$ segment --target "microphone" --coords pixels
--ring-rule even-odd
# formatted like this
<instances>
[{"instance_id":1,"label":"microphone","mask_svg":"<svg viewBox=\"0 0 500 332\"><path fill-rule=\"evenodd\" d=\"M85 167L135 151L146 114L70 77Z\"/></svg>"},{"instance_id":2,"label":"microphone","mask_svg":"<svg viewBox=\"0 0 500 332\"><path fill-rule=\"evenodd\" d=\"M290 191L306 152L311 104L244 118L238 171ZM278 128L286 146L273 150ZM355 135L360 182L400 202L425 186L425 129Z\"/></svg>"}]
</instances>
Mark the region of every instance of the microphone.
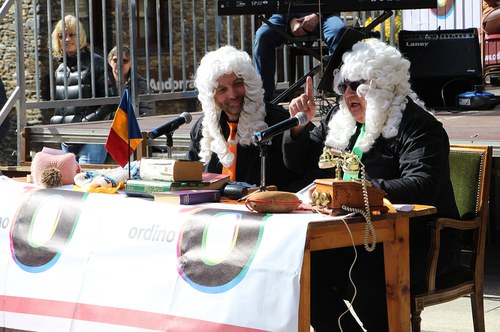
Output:
<instances>
[{"instance_id":1,"label":"microphone","mask_svg":"<svg viewBox=\"0 0 500 332\"><path fill-rule=\"evenodd\" d=\"M154 139L160 136L169 134L178 129L180 125L185 124L187 124L191 122L192 118L191 114L187 112L183 112L183 113L179 115L180 116L176 118L157 128L149 132L148 131L147 137L150 139Z\"/></svg>"},{"instance_id":2,"label":"microphone","mask_svg":"<svg viewBox=\"0 0 500 332\"><path fill-rule=\"evenodd\" d=\"M260 132L256 132L253 137L254 141L258 143L266 141L271 139L275 136L284 132L285 131L298 125L304 125L308 122L307 117L303 112L299 112L293 117L276 124Z\"/></svg>"}]
</instances>

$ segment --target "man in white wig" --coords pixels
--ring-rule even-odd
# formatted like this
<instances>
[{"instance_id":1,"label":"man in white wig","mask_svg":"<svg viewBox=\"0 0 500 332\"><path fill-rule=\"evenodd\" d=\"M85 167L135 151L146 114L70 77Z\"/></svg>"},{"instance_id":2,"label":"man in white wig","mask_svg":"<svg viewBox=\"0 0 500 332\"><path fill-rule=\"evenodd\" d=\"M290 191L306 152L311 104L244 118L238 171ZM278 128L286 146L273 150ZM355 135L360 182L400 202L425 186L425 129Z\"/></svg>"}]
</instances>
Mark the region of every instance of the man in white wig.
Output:
<instances>
[{"instance_id":1,"label":"man in white wig","mask_svg":"<svg viewBox=\"0 0 500 332\"><path fill-rule=\"evenodd\" d=\"M266 106L263 99L263 91L261 78L254 69L250 56L246 52L238 50L232 46L223 46L216 50L207 53L202 59L196 73L195 80L195 85L198 91L198 98L201 103L203 115L192 128L190 147L187 156L189 160L201 160L205 166L204 171L229 174L231 180L257 186L261 184L261 169L260 148L253 140L254 133L265 129L270 126L287 119L289 115L285 109L270 105ZM298 190L300 186L293 186L291 182L299 176L295 173L289 170L284 166L282 155L282 134L274 137L271 143L266 149L266 185L275 185L281 190Z\"/></svg>"},{"instance_id":2,"label":"man in white wig","mask_svg":"<svg viewBox=\"0 0 500 332\"><path fill-rule=\"evenodd\" d=\"M325 145L340 150L351 151L359 155L366 169L366 178L374 187L383 189L392 203L409 203L433 205L437 207L437 215L456 218L458 214L449 174L449 139L442 125L425 107L412 90L409 81L409 63L397 49L377 39L370 39L356 43L342 58L344 64L335 73L333 85L340 98L339 105L328 113L317 127L309 123L304 126L296 127L285 133L283 150L286 164L299 170L308 170L314 178L334 177L333 170L319 170L318 160ZM347 309L342 299L351 300L355 290L357 294L353 304L354 309L367 331L387 331L386 294L383 261L383 247L378 244L373 252L367 252L362 246L357 248L357 260L352 272L354 288L348 278L348 270L354 259L353 248L315 252L312 256L312 283L311 298L312 324L316 331L339 331L338 317ZM437 216L431 216L421 221L411 221L410 226L410 268L412 289L422 282L425 269L424 263L428 251L430 236L427 223ZM443 274L458 267L458 233L445 232L441 244L441 253L438 271ZM312 79L308 78L306 92L291 102L289 112L293 117L298 112L304 112L310 121L316 112L313 93ZM339 321L344 331L362 331L352 316L348 312Z\"/></svg>"}]
</instances>

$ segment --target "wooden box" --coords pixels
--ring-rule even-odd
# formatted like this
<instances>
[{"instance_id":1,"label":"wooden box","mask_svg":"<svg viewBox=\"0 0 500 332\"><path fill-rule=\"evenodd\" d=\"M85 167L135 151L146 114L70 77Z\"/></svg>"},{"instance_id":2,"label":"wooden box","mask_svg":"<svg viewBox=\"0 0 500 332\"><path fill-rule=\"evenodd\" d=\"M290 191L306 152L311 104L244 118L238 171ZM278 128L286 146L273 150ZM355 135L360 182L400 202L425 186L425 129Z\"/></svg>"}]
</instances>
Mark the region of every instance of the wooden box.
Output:
<instances>
[{"instance_id":1,"label":"wooden box","mask_svg":"<svg viewBox=\"0 0 500 332\"><path fill-rule=\"evenodd\" d=\"M326 208L330 214L334 215L341 214L345 214L347 211L341 207L344 206L363 210L365 210L365 206L363 192L363 188L361 182L332 179L315 179L316 188L314 196L322 196L322 200L321 203L313 200L313 204L322 208ZM383 205L383 199L386 193L380 189L367 186L368 198L370 211L376 211L387 212L387 208Z\"/></svg>"}]
</instances>

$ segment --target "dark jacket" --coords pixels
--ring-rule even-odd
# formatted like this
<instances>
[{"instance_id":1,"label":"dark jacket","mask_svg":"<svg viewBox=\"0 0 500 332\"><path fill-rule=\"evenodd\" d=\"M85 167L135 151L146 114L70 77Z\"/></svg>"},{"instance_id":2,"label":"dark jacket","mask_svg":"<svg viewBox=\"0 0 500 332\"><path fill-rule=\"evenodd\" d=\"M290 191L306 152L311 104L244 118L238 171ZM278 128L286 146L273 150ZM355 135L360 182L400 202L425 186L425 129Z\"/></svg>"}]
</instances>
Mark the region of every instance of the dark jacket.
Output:
<instances>
[{"instance_id":1,"label":"dark jacket","mask_svg":"<svg viewBox=\"0 0 500 332\"><path fill-rule=\"evenodd\" d=\"M365 166L367 177L375 187L383 189L392 203L410 203L436 206L438 216L457 218L458 214L449 173L449 141L448 136L441 123L431 114L409 100L401 121L398 133L395 137L387 139L380 136L369 151L362 154L362 162ZM286 166L303 171L308 170L308 179L334 177L333 169L321 170L318 166L318 161L321 154L327 134L327 125L337 108L333 108L315 129L311 123L296 140L292 139L289 132L285 133L283 147ZM422 276L424 266L420 265L425 261L429 236L426 222L412 221L410 225L410 237L417 240L410 240L412 259L412 283ZM441 262L445 265L453 261L458 255L458 233L448 230L443 233L441 245ZM354 146L357 135L352 135L349 150ZM435 217L424 217L429 222ZM446 266L439 268L444 272Z\"/></svg>"},{"instance_id":2,"label":"dark jacket","mask_svg":"<svg viewBox=\"0 0 500 332\"><path fill-rule=\"evenodd\" d=\"M272 144L267 146L266 169L266 185L275 185L281 190L296 192L305 184L300 181L302 175L289 169L284 166L281 147L282 145L282 134L275 136L272 140ZM260 148L254 145L248 146L244 146L238 145L236 173L237 181L251 184L259 186L261 179L261 167ZM192 128L190 134L191 140L189 149L186 158L190 160L199 160L199 155L200 148L199 143L202 138L202 115ZM280 106L267 105L266 110L267 114L264 121L270 126L285 120L289 117L289 113ZM212 153L211 161L203 168L205 172L222 173L222 166L216 154ZM227 124L227 116L223 111L219 122L222 130L223 135L226 139L229 135L229 128Z\"/></svg>"},{"instance_id":3,"label":"dark jacket","mask_svg":"<svg viewBox=\"0 0 500 332\"><path fill-rule=\"evenodd\" d=\"M150 116L155 114L155 102L153 101L143 101L139 103L139 115L142 116ZM138 86L138 94L143 95L143 94L147 94L148 90L148 84L147 80L143 77L139 75L135 75L137 76ZM131 84L131 77L130 72L129 72L125 86L126 88L130 88Z\"/></svg>"},{"instance_id":4,"label":"dark jacket","mask_svg":"<svg viewBox=\"0 0 500 332\"><path fill-rule=\"evenodd\" d=\"M381 136L376 140L371 150L363 154L362 161L365 166L367 176L375 187L383 189L392 203L411 203L432 205L438 207L438 214L442 216L457 217L457 211L453 196L453 192L449 175L449 165L448 161L449 147L448 137L442 125L435 117L418 106L410 100L403 114L398 134L394 138L386 139ZM307 128L297 140L293 141L287 132L285 136L284 153L287 166L299 170L311 169L319 177L333 177L333 170L319 170L318 161L322 151L327 134L328 123L337 109L336 107L324 117L318 127L312 129L312 124L307 125L313 130L308 133ZM349 149L351 150L357 137L353 135Z\"/></svg>"},{"instance_id":5,"label":"dark jacket","mask_svg":"<svg viewBox=\"0 0 500 332\"><path fill-rule=\"evenodd\" d=\"M82 51L80 54L81 85L79 86L78 78L79 76L77 59L77 55L67 56L67 68L62 61L55 73L55 81L56 85L55 100L61 100L66 99L64 77L66 74L67 80L67 99L78 99L81 90L81 98L92 98L92 82L91 57L93 57L94 65L95 93L95 97L105 97L105 86L108 85L108 96L116 96L117 92L111 80L105 83L104 71L108 69L103 58L97 54L92 54L87 51ZM54 115L51 119L51 124L79 122L86 121L94 121L108 119L116 109L117 105L112 104L110 105L84 106L73 106L56 109Z\"/></svg>"}]
</instances>

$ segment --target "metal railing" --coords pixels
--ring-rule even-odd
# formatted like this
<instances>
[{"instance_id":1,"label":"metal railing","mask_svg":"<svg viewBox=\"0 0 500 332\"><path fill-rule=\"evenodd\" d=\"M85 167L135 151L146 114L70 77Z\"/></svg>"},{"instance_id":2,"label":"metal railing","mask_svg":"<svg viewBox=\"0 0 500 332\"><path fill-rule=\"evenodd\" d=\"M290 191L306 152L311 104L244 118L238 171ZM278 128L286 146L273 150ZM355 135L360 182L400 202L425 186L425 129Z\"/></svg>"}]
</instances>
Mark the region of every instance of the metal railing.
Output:
<instances>
[{"instance_id":1,"label":"metal railing","mask_svg":"<svg viewBox=\"0 0 500 332\"><path fill-rule=\"evenodd\" d=\"M108 51L116 44L120 50L122 46L128 44L131 51L131 89L133 102L137 107L141 101L154 101L159 109L158 114L175 113L175 109L169 109L173 101L194 100L197 96L193 86L192 77L201 58L206 52L224 44L231 44L252 54L255 31L260 24L254 15L234 16L217 16L217 1L201 0L145 0L111 1L101 0L100 6L92 7L97 1L58 1L6 0L0 10L0 25L12 7L15 11L16 46L17 60L11 66L11 72L16 71L17 86L0 112L0 124L13 109L17 109L17 129L19 134L27 124L27 114L37 112L47 119L47 114L52 114L52 110L57 107L117 104L120 98L116 96L70 99L56 100L54 96L54 72L58 64L51 54L51 34L56 22L66 14L72 14L84 23L88 35L90 51L99 53L106 59ZM281 72L277 84L280 89L288 87L290 79L286 70L288 49L284 47L280 56L282 63L278 68ZM348 25L363 24L367 18L379 15L373 12L342 13ZM147 93L138 94L137 74L145 76L149 87ZM395 44L394 15L390 20L390 43ZM18 134L17 144L18 162L23 148ZM380 24L381 35L385 37L385 24ZM304 62L303 67L306 72L308 63Z\"/></svg>"}]
</instances>

